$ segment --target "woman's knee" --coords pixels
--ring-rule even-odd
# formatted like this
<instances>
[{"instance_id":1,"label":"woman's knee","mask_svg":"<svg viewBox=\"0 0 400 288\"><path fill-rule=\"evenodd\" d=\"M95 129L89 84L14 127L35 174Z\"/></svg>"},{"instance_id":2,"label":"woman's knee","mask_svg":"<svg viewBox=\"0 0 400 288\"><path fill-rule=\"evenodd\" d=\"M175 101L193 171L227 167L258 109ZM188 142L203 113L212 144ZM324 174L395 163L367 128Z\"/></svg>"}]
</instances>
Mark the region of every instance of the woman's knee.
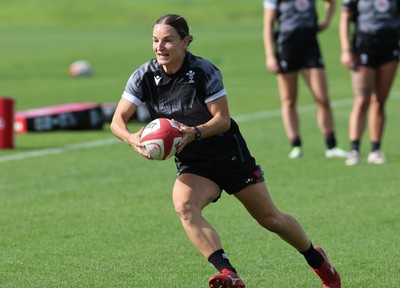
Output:
<instances>
[{"instance_id":1,"label":"woman's knee","mask_svg":"<svg viewBox=\"0 0 400 288\"><path fill-rule=\"evenodd\" d=\"M190 218L191 213L192 214L191 209L189 204L180 202L178 203L174 203L174 205L175 211L179 218L182 219L186 219Z\"/></svg>"},{"instance_id":2,"label":"woman's knee","mask_svg":"<svg viewBox=\"0 0 400 288\"><path fill-rule=\"evenodd\" d=\"M354 110L358 110L361 113L365 113L368 111L370 104L371 97L356 96L353 107Z\"/></svg>"},{"instance_id":3,"label":"woman's knee","mask_svg":"<svg viewBox=\"0 0 400 288\"><path fill-rule=\"evenodd\" d=\"M175 211L178 216L182 222L190 222L201 214L201 209L200 209L195 205L188 202L174 202L174 205Z\"/></svg>"},{"instance_id":4,"label":"woman's knee","mask_svg":"<svg viewBox=\"0 0 400 288\"><path fill-rule=\"evenodd\" d=\"M329 103L329 98L327 97L322 97L324 98L320 98L316 99L316 102L319 107L326 111L331 110L330 101Z\"/></svg>"},{"instance_id":5,"label":"woman's knee","mask_svg":"<svg viewBox=\"0 0 400 288\"><path fill-rule=\"evenodd\" d=\"M376 97L371 97L370 103L371 109L374 109L379 112L383 112L384 111L385 101L383 98L379 98L375 96Z\"/></svg>"}]
</instances>

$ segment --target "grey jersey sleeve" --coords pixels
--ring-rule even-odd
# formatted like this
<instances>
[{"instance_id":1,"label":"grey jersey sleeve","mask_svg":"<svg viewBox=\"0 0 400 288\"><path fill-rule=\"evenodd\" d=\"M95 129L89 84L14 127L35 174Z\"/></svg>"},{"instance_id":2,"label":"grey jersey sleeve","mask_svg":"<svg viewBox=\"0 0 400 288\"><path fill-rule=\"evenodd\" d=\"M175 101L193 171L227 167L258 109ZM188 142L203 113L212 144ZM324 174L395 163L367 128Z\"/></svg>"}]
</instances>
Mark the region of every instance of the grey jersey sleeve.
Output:
<instances>
[{"instance_id":1,"label":"grey jersey sleeve","mask_svg":"<svg viewBox=\"0 0 400 288\"><path fill-rule=\"evenodd\" d=\"M132 73L127 82L122 97L126 99L134 104L138 106L144 102L143 83L146 74L155 71L155 64L154 66L155 58L142 65Z\"/></svg>"},{"instance_id":2,"label":"grey jersey sleeve","mask_svg":"<svg viewBox=\"0 0 400 288\"><path fill-rule=\"evenodd\" d=\"M226 96L226 92L223 84L222 75L219 69L210 61L204 58L196 57L192 55L190 67L194 69L198 73L201 80L202 86L202 92L198 93L198 95L202 95L200 100L204 103L208 103L221 97Z\"/></svg>"},{"instance_id":3,"label":"grey jersey sleeve","mask_svg":"<svg viewBox=\"0 0 400 288\"><path fill-rule=\"evenodd\" d=\"M278 0L264 0L263 5L264 9L265 8L276 10L278 5Z\"/></svg>"},{"instance_id":4,"label":"grey jersey sleeve","mask_svg":"<svg viewBox=\"0 0 400 288\"><path fill-rule=\"evenodd\" d=\"M205 103L208 103L226 95L226 91L224 87L222 79L222 75L219 69L215 67L212 63L207 61L209 65L208 66L206 71L205 69L206 81L206 96L204 100Z\"/></svg>"},{"instance_id":5,"label":"grey jersey sleeve","mask_svg":"<svg viewBox=\"0 0 400 288\"><path fill-rule=\"evenodd\" d=\"M137 106L139 106L143 103L141 99L142 93L140 87L139 89L140 82L138 79L137 71L135 71L129 78L124 91L121 97L131 102Z\"/></svg>"}]
</instances>

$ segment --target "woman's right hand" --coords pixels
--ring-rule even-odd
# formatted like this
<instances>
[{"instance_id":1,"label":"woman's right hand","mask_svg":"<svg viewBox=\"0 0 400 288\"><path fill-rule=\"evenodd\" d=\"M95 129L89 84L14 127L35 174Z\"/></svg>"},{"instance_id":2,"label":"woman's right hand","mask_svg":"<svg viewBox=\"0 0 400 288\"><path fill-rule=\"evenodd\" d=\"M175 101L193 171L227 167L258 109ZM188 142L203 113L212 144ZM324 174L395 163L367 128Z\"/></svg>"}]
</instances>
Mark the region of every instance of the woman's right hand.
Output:
<instances>
[{"instance_id":1,"label":"woman's right hand","mask_svg":"<svg viewBox=\"0 0 400 288\"><path fill-rule=\"evenodd\" d=\"M268 58L267 56L266 66L267 70L273 73L278 73L280 69L279 68L278 61L276 56L269 56Z\"/></svg>"},{"instance_id":2,"label":"woman's right hand","mask_svg":"<svg viewBox=\"0 0 400 288\"><path fill-rule=\"evenodd\" d=\"M343 66L347 68L351 68L352 64L352 54L350 50L343 50L341 54L341 62Z\"/></svg>"},{"instance_id":3,"label":"woman's right hand","mask_svg":"<svg viewBox=\"0 0 400 288\"><path fill-rule=\"evenodd\" d=\"M135 149L137 153L146 158L150 160L153 160L146 150L144 145L140 142L142 132L146 128L142 127L138 132L130 134L127 138L126 140L127 144L128 144Z\"/></svg>"}]
</instances>

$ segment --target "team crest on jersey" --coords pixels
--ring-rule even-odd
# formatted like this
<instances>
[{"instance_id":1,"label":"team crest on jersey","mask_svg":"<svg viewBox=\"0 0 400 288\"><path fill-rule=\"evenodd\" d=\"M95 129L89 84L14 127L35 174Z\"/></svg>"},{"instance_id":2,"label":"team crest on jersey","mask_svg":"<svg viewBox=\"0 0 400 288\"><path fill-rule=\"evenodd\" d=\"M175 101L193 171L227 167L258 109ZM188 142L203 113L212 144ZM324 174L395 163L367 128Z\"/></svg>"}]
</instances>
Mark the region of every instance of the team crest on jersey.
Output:
<instances>
[{"instance_id":1,"label":"team crest on jersey","mask_svg":"<svg viewBox=\"0 0 400 288\"><path fill-rule=\"evenodd\" d=\"M195 72L191 70L190 69L188 73L185 74L187 75L189 79L188 82L189 84L194 83L195 83L194 78Z\"/></svg>"},{"instance_id":2,"label":"team crest on jersey","mask_svg":"<svg viewBox=\"0 0 400 288\"><path fill-rule=\"evenodd\" d=\"M375 0L374 2L374 6L376 10L377 11L383 13L387 12L388 11L390 7L390 3L389 0Z\"/></svg>"},{"instance_id":3,"label":"team crest on jersey","mask_svg":"<svg viewBox=\"0 0 400 288\"><path fill-rule=\"evenodd\" d=\"M297 11L302 12L307 11L310 7L310 1L308 0L295 0L294 5Z\"/></svg>"}]
</instances>

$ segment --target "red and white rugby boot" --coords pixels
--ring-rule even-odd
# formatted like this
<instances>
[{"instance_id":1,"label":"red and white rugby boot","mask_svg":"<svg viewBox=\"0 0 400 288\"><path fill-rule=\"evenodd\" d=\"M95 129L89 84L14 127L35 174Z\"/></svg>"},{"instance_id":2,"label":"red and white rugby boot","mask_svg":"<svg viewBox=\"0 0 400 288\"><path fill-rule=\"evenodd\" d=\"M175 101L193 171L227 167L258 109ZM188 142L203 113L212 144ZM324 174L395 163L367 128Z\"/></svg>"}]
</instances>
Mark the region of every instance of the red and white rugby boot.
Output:
<instances>
[{"instance_id":1,"label":"red and white rugby boot","mask_svg":"<svg viewBox=\"0 0 400 288\"><path fill-rule=\"evenodd\" d=\"M321 267L317 269L312 269L319 277L321 280L324 288L341 288L341 282L340 277L338 273L335 269L329 262L325 253L321 247L316 246L315 249L323 255L324 261Z\"/></svg>"},{"instance_id":2,"label":"red and white rugby boot","mask_svg":"<svg viewBox=\"0 0 400 288\"><path fill-rule=\"evenodd\" d=\"M237 274L228 269L222 269L221 271L220 269L220 274L215 275L210 278L208 282L209 283L209 287L214 288L245 288L245 284L243 282Z\"/></svg>"}]
</instances>

